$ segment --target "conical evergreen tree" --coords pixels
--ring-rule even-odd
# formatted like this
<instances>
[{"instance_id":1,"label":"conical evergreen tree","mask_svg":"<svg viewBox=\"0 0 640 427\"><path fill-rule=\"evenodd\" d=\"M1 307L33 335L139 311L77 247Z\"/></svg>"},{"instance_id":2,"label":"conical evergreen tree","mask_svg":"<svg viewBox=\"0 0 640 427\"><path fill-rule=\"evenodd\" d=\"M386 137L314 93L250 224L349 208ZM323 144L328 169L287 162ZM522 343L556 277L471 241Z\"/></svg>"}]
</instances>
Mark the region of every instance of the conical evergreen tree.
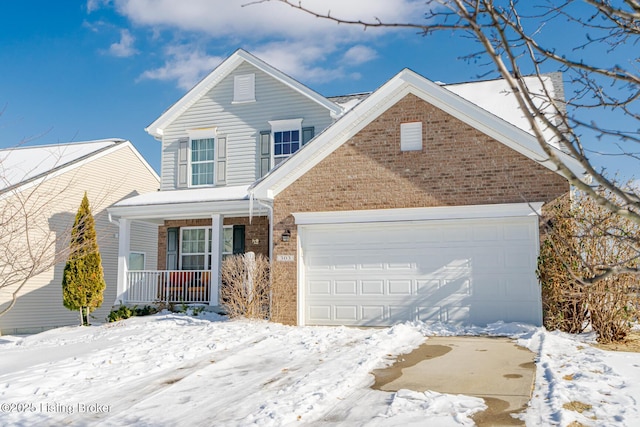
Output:
<instances>
[{"instance_id":1,"label":"conical evergreen tree","mask_svg":"<svg viewBox=\"0 0 640 427\"><path fill-rule=\"evenodd\" d=\"M84 196L75 218L74 226L71 232L70 251L69 257L65 267L62 285L64 306L70 310L79 310L81 317L81 325L89 324L89 314L101 305L103 301L103 293L106 286L104 278L100 255L95 228L95 224L86 192Z\"/></svg>"}]
</instances>

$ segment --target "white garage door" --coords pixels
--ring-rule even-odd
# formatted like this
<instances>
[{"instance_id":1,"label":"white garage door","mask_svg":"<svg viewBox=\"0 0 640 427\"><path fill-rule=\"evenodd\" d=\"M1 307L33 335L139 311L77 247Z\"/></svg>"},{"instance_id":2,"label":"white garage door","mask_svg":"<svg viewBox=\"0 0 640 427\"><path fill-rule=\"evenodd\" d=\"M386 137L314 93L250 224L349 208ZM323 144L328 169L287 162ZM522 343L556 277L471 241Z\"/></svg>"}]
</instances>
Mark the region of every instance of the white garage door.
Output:
<instances>
[{"instance_id":1,"label":"white garage door","mask_svg":"<svg viewBox=\"0 0 640 427\"><path fill-rule=\"evenodd\" d=\"M358 224L305 225L300 227L300 243L302 251L302 307L305 324L328 325L387 325L408 320L439 321L461 324L485 325L494 321L541 323L541 304L539 287L535 275L538 246L537 219L533 217L512 218L414 221Z\"/></svg>"}]
</instances>

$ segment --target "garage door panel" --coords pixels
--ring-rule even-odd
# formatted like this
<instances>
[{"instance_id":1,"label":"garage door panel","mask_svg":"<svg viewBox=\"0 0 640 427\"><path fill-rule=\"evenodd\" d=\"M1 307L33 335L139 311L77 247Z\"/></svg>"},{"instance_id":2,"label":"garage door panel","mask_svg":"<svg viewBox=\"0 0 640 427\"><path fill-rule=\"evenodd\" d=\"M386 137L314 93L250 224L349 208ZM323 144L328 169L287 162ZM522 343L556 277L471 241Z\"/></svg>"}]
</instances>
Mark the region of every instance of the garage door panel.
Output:
<instances>
[{"instance_id":1,"label":"garage door panel","mask_svg":"<svg viewBox=\"0 0 640 427\"><path fill-rule=\"evenodd\" d=\"M367 296L380 296L384 295L384 280L362 280L361 283L361 290L362 295Z\"/></svg>"},{"instance_id":2,"label":"garage door panel","mask_svg":"<svg viewBox=\"0 0 640 427\"><path fill-rule=\"evenodd\" d=\"M353 296L357 295L357 282L354 280L344 281L346 280L338 280L334 282L335 284L335 295L351 295Z\"/></svg>"},{"instance_id":3,"label":"garage door panel","mask_svg":"<svg viewBox=\"0 0 640 427\"><path fill-rule=\"evenodd\" d=\"M351 323L355 322L359 320L357 316L358 309L358 305L335 305L334 308L334 319L339 322L344 322Z\"/></svg>"},{"instance_id":4,"label":"garage door panel","mask_svg":"<svg viewBox=\"0 0 640 427\"><path fill-rule=\"evenodd\" d=\"M388 291L389 295L404 295L408 296L412 295L412 280L388 280Z\"/></svg>"},{"instance_id":5,"label":"garage door panel","mask_svg":"<svg viewBox=\"0 0 640 427\"><path fill-rule=\"evenodd\" d=\"M307 291L311 297L318 295L331 295L331 280L309 280L308 285Z\"/></svg>"},{"instance_id":6,"label":"garage door panel","mask_svg":"<svg viewBox=\"0 0 640 427\"><path fill-rule=\"evenodd\" d=\"M361 320L363 324L371 322L382 322L386 319L385 314L385 305L366 305L361 307Z\"/></svg>"},{"instance_id":7,"label":"garage door panel","mask_svg":"<svg viewBox=\"0 0 640 427\"><path fill-rule=\"evenodd\" d=\"M537 248L537 231L531 220L509 219L492 220L457 220L403 223L384 223L364 225L342 224L306 226L300 235L303 252L305 321L310 324L375 324L386 325L407 320L439 321L482 324L495 320L527 319L531 323L539 323L540 300L535 271ZM327 306L332 307L327 319ZM505 309L516 305L518 309Z\"/></svg>"}]
</instances>

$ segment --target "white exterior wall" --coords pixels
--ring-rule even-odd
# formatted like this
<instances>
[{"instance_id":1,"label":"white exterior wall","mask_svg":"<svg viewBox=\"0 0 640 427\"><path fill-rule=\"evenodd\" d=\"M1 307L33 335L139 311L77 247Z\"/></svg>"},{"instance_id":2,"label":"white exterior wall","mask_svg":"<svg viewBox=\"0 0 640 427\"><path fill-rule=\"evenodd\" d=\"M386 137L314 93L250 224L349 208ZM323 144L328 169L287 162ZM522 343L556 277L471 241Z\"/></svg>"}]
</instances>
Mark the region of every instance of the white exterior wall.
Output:
<instances>
[{"instance_id":1,"label":"white exterior wall","mask_svg":"<svg viewBox=\"0 0 640 427\"><path fill-rule=\"evenodd\" d=\"M303 118L302 127L314 127L316 135L332 123L332 119L328 110L284 84L246 63L240 66L218 84L176 120L164 131L162 153L162 190L171 190L176 188L176 178L178 143L179 138L188 136L186 130L202 128L217 127L217 135L227 137L227 177L226 182L227 186L250 184L258 178L256 168L258 161L257 144L261 131L270 130L268 121L288 119ZM234 75L255 73L255 88L256 102L233 104Z\"/></svg>"},{"instance_id":2,"label":"white exterior wall","mask_svg":"<svg viewBox=\"0 0 640 427\"><path fill-rule=\"evenodd\" d=\"M118 225L109 222L106 208L122 198L157 190L159 186L157 178L142 162L129 145L124 145L109 154L100 156L59 176L50 179L38 187L37 191L46 194L63 191L50 208L49 221L50 229L57 231L65 237L64 245L68 245L68 235L84 193L86 190L95 220L106 284L103 305L92 314L94 323L104 322L116 297L118 241ZM5 334L30 333L65 325L77 325L79 321L78 313L69 311L62 304L62 277L65 261L63 260L50 270L31 279L20 292L18 300L13 309L0 318L0 333ZM144 229L136 232L132 247L147 253L149 263L156 256L157 226L145 225ZM10 296L7 291L0 291L0 310L10 302Z\"/></svg>"}]
</instances>

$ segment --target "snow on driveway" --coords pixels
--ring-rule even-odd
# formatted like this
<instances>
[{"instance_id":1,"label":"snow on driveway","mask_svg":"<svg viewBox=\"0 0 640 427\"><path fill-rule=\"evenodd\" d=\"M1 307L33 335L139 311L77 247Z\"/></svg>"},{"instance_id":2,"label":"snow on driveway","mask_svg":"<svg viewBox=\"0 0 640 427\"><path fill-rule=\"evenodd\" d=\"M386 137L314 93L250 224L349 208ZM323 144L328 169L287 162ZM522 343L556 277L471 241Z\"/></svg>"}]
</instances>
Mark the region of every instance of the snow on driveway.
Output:
<instances>
[{"instance_id":1,"label":"snow on driveway","mask_svg":"<svg viewBox=\"0 0 640 427\"><path fill-rule=\"evenodd\" d=\"M242 320L232 321L213 315L194 317L178 314L162 314L92 327L66 327L26 337L0 337L0 425L23 426L93 425L116 426L199 426L220 425L229 426L336 425L368 425L372 426L423 425L428 418L430 425L473 425L470 415L486 407L480 398L428 392L420 393L404 390L394 393L371 390L372 370L390 364L396 355L408 352L422 343L425 335L484 334L507 335L519 338L519 342L540 354L534 396L529 409L523 416L528 425L566 425L575 420L585 425L639 425L638 406L640 395L640 357L635 354L606 352L590 347L585 338L547 332L539 328L509 324L498 324L483 328L457 329L440 325L404 324L382 329L364 329L337 327L290 327L272 323ZM563 403L579 401L593 406L581 414L564 408Z\"/></svg>"}]
</instances>

